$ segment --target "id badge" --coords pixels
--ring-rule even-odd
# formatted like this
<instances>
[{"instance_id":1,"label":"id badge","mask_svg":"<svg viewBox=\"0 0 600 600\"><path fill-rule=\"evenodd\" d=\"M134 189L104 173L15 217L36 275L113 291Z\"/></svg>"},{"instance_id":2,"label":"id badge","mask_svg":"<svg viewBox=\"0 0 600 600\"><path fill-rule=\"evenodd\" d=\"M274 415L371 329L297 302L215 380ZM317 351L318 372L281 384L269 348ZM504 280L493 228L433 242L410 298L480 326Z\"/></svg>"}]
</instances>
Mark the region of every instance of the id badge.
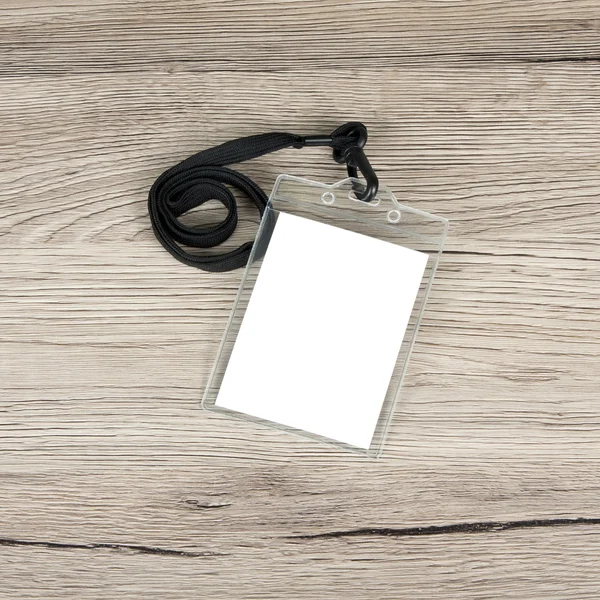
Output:
<instances>
[{"instance_id":1,"label":"id badge","mask_svg":"<svg viewBox=\"0 0 600 600\"><path fill-rule=\"evenodd\" d=\"M380 185L375 198L365 203L355 193L362 183L352 177L331 185L282 174L276 181L260 225L202 402L203 408L333 444L369 456L380 456L424 308L448 229L448 220L399 204L391 189Z\"/></svg>"}]
</instances>

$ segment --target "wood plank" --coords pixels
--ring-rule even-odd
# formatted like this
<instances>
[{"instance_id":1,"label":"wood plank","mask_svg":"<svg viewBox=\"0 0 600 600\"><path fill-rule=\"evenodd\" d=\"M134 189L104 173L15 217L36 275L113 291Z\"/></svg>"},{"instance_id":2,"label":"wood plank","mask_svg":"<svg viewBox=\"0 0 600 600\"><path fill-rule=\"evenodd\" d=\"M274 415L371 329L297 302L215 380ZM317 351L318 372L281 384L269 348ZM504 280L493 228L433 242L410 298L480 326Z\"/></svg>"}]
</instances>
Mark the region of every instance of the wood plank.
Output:
<instances>
[{"instance_id":1,"label":"wood plank","mask_svg":"<svg viewBox=\"0 0 600 600\"><path fill-rule=\"evenodd\" d=\"M547 529L400 538L369 536L342 539L298 540L266 539L261 547L240 547L234 555L178 556L125 549L92 548L86 549L19 547L4 547L0 556L0 570L3 574L3 590L10 598L26 600L64 598L107 600L119 597L172 600L190 597L233 598L350 598L392 600L406 598L427 600L443 596L450 600L501 598L519 600L595 600L600 593L598 575L600 540L597 529L582 526L575 529Z\"/></svg>"},{"instance_id":2,"label":"wood plank","mask_svg":"<svg viewBox=\"0 0 600 600\"><path fill-rule=\"evenodd\" d=\"M187 478L190 447L202 457L192 464L214 485L226 456L231 469L243 467L249 454L258 461L243 482L259 480L266 464L304 482L306 462L295 463L299 454L322 468L317 490L334 478L334 499L364 478L362 461L303 441L196 411L240 274L207 275L178 264L159 247L148 230L145 193L156 173L197 147L198 139L216 143L226 130L215 107L212 121L200 119L206 104L179 121L168 112L170 104L185 105L188 92L206 90L233 102L242 80L262 111L248 124L245 105L231 118L237 135L265 130L274 107L263 102L263 78L229 74L211 88L211 79L179 75L149 98L135 93L141 79L90 76L8 82L4 111L19 111L6 127L5 146L14 148L5 173L2 266L2 358L8 415L18 408L18 417L4 424L5 473L34 473L27 484L9 477L4 491L7 507L16 494L28 497L41 486L49 492L41 498L35 494L22 519L18 509L6 515L12 535L51 536L56 518L28 520L72 495L90 472L108 468L109 480L122 477L122 457L129 457L136 465L173 464ZM415 524L556 515L556 493L533 494L529 486L500 506L492 499L514 489L513 479L548 483L552 490L561 489L563 515L594 517L597 499L598 417L593 408L597 390L596 357L598 353L596 235L592 198L573 179L587 178L593 191L599 184L592 147L580 145L600 132L589 114L597 91L588 85L594 68L535 67L550 91L540 96L518 66L456 72L446 86L457 107L476 94L483 100L454 126L455 146L438 147L452 120L434 115L449 101L426 90L441 73L433 69L421 83L407 70L381 70L398 76L390 92L369 92L372 73L360 72L352 85L365 92L357 102L375 120L375 99L390 112L386 124L372 138L374 163L379 156L393 186L410 182L412 204L450 216L453 230L412 364L401 409L394 419L386 467L378 467L383 487L397 489L385 508L374 509L373 524ZM541 125L534 146L526 142L542 110L566 123L565 93L575 82L589 98L578 103L582 116L557 147L551 119ZM524 113L503 120L495 89L514 77L514 92L536 100ZM280 95L290 114L275 117L306 129L301 100L288 90L285 79L267 74L268 86ZM339 528L359 526L357 506L377 506L382 492L370 485L351 493L350 512L340 511ZM299 155L288 152L243 166L265 183ZM306 169L332 178L340 169L316 151L306 154ZM62 535L79 540L90 534L57 506ZM413 497L423 493L423 469L434 473L432 499L412 516ZM465 510L463 490L469 481L494 491ZM441 512L435 494L445 476L449 492L459 498L453 511ZM397 98L404 93L407 106L430 104L426 121L397 106ZM151 478L141 477L139 495L153 498L158 492ZM282 523L299 500L293 493L282 503ZM336 96L349 97L350 84L340 77ZM314 121L332 127L324 108L317 108ZM120 515L119 491L104 515ZM96 522L95 511L84 502L82 521ZM412 162L397 175L390 171L407 156ZM421 125L424 133L407 141L404 133ZM560 170L565 152L574 156L568 171ZM236 505L249 493L244 486L234 493ZM241 235L250 236L257 217L252 216ZM507 190L506 183L517 172L523 179ZM138 524L137 538L153 542ZM439 168L449 151L455 153L450 164ZM561 461L549 475L547 460ZM494 136L486 145L468 143ZM162 534L167 541L174 533L167 527ZM237 518L247 520L242 503ZM342 100L342 113L354 100ZM349 460L355 470L339 469ZM309 512L324 510L318 502Z\"/></svg>"},{"instance_id":3,"label":"wood plank","mask_svg":"<svg viewBox=\"0 0 600 600\"><path fill-rule=\"evenodd\" d=\"M16 598L302 598L598 598L600 418L597 411L600 326L598 119L598 3L592 0L509 2L474 0L445 3L352 0L155 2L6 0L0 8L0 576L3 597ZM372 461L300 438L200 411L198 405L241 274L205 274L179 264L160 248L148 228L146 192L159 172L193 152L237 136L277 129L321 133L357 117L370 125L368 153L382 180L406 203L450 218L451 233L382 460ZM322 149L288 150L240 167L267 189L280 171L332 181L342 173ZM258 217L246 206L233 244L253 236ZM219 210L210 207L187 218L200 221L218 218Z\"/></svg>"},{"instance_id":4,"label":"wood plank","mask_svg":"<svg viewBox=\"0 0 600 600\"><path fill-rule=\"evenodd\" d=\"M198 405L240 274L204 275L177 263L158 248L126 244L8 249L1 254L3 296L1 301L3 386L2 486L0 494L5 536L21 539L55 539L89 543L101 532L112 541L164 545L175 540L186 549L197 548L197 537L213 532L230 549L266 530L307 534L364 527L396 527L478 521L565 517L597 517L600 418L597 413L598 300L580 271L590 261L522 257L451 255L443 262L382 461L376 463L299 438L200 411ZM200 530L191 526L200 517Z\"/></svg>"},{"instance_id":5,"label":"wood plank","mask_svg":"<svg viewBox=\"0 0 600 600\"><path fill-rule=\"evenodd\" d=\"M82 3L77 0L67 0L58 5L50 0L3 1L0 17L0 74L78 73L119 69L132 72L161 70L166 74L179 71L294 69L301 63L308 69L327 67L354 69L359 61L364 67L405 64L448 63L510 59L530 61L563 60L597 60L600 8L595 0L539 0L535 2L487 0L461 0L445 3L416 0L353 0L341 3L335 0L235 0L225 3L214 0L172 0L167 4L154 0L140 0L134 3L95 0Z\"/></svg>"},{"instance_id":6,"label":"wood plank","mask_svg":"<svg viewBox=\"0 0 600 600\"><path fill-rule=\"evenodd\" d=\"M356 116L373 125L367 151L380 175L406 203L451 218L450 251L543 255L595 259L598 255L598 143L600 139L598 66L591 65L502 65L450 70L445 68L358 70L351 79L334 71L321 72L328 86L317 91L312 72L295 72L294 84L312 92L299 95L284 74L247 74L148 76L90 76L4 80L0 108L5 185L0 189L4 209L0 223L6 243L24 245L86 241L111 243L116 239L152 243L145 202L147 190L159 172L195 151L237 136L271 130L326 131ZM321 148L302 151L288 150L244 164L242 170L268 189L279 172L336 180L343 173ZM251 238L258 222L255 212L247 211L237 240ZM386 86L374 86L374 82L385 80Z\"/></svg>"}]
</instances>

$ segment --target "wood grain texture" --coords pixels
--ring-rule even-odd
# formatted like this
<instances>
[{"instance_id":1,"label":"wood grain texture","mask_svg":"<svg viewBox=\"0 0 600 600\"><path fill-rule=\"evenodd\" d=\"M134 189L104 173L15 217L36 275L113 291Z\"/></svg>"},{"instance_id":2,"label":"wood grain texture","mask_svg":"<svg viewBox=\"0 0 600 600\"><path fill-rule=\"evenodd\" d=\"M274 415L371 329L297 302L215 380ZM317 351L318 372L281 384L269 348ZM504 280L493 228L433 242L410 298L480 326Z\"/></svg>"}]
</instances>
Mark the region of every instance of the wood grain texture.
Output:
<instances>
[{"instance_id":1,"label":"wood grain texture","mask_svg":"<svg viewBox=\"0 0 600 600\"><path fill-rule=\"evenodd\" d=\"M590 1L348 2L159 2L10 0L0 6L0 580L2 598L424 598L596 599L600 594L600 418L599 407L600 301L600 98L598 49L600 6ZM153 239L146 212L146 191L162 170L195 151L238 136L271 130L325 132L352 118L369 124L369 155L380 176L408 204L449 217L452 228L382 459L371 461L296 437L199 411L198 406L241 274L205 274L176 263ZM341 170L319 149L287 150L240 167L267 189L280 172L335 181ZM233 244L253 236L258 218L246 205ZM189 219L217 219L219 210L209 207Z\"/></svg>"},{"instance_id":2,"label":"wood grain texture","mask_svg":"<svg viewBox=\"0 0 600 600\"><path fill-rule=\"evenodd\" d=\"M218 0L175 0L167 4L156 0L140 0L130 3L101 0L65 0L57 9L51 3L38 0L4 0L2 8L0 72L9 75L21 73L65 73L113 70L129 71L262 71L270 69L293 71L299 64L311 69L332 66L353 69L359 64L376 67L382 64L456 63L483 60L539 61L554 60L597 60L600 23L596 0L545 0L529 1L473 0L439 1L417 0L353 0L342 2L335 0L233 0L224 5Z\"/></svg>"},{"instance_id":3,"label":"wood grain texture","mask_svg":"<svg viewBox=\"0 0 600 600\"><path fill-rule=\"evenodd\" d=\"M143 597L152 600L175 600L188 597L258 598L343 597L360 599L368 597L392 600L405 597L421 600L442 597L453 600L499 598L515 599L528 598L558 600L569 599L594 600L598 595L597 570L598 538L588 528L574 531L507 532L500 537L493 534L472 535L464 534L441 540L421 537L393 539L366 536L359 545L346 540L286 541L239 549L234 555L193 557L150 554L130 550L84 549L77 551L77 564L71 550L30 547L3 548L4 556L13 569L14 577L4 584L4 591L18 598L88 598ZM33 593L22 594L18 581L29 579L35 573Z\"/></svg>"}]
</instances>

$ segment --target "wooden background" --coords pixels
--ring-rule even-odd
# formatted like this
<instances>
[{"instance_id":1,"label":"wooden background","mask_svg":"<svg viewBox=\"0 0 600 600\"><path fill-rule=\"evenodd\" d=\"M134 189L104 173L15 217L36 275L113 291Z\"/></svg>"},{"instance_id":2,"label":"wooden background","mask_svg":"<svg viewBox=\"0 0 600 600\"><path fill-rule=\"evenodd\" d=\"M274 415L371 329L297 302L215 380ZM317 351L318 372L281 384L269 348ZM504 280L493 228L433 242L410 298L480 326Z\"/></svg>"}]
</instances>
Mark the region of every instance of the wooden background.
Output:
<instances>
[{"instance_id":1,"label":"wooden background","mask_svg":"<svg viewBox=\"0 0 600 600\"><path fill-rule=\"evenodd\" d=\"M308 0L87 0L3 0L0 6L0 597L14 599L363 598L376 599L597 599L600 595L600 210L600 6L597 0ZM198 405L241 274L208 274L180 265L158 245L150 230L145 201L150 184L168 166L198 150L238 136L275 130L322 134L351 119L362 119L370 128L369 155L382 180L397 191L401 201L451 219L451 232L382 460L372 461L295 437L200 411ZM243 165L242 170L269 189L279 172L336 181L342 173L322 149L289 150ZM238 237L250 240L258 219L249 209Z\"/></svg>"}]
</instances>

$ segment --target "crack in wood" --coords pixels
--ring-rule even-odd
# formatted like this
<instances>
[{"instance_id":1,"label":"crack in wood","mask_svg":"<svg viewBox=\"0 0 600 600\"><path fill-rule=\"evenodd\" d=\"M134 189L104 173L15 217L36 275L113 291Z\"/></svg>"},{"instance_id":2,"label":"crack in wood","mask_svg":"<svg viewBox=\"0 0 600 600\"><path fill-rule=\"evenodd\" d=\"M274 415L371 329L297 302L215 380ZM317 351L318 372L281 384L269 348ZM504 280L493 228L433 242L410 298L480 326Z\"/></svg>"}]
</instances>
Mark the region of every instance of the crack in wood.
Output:
<instances>
[{"instance_id":1,"label":"crack in wood","mask_svg":"<svg viewBox=\"0 0 600 600\"><path fill-rule=\"evenodd\" d=\"M92 543L88 544L78 543L67 543L44 541L34 541L4 538L0 538L0 546L17 546L42 547L52 549L67 549L90 550L102 549L122 551L127 550L142 554L150 554L166 556L195 557L208 557L227 556L227 554L207 551L205 552L195 552L140 545L112 543Z\"/></svg>"},{"instance_id":2,"label":"crack in wood","mask_svg":"<svg viewBox=\"0 0 600 600\"><path fill-rule=\"evenodd\" d=\"M530 63L578 63L576 62L587 63L600 62L600 56L565 56L563 57L551 57L529 58L525 58L524 61Z\"/></svg>"},{"instance_id":3,"label":"crack in wood","mask_svg":"<svg viewBox=\"0 0 600 600\"><path fill-rule=\"evenodd\" d=\"M574 518L538 519L502 522L485 522L465 523L437 526L398 528L365 528L309 534L287 536L283 539L309 540L350 537L366 537L371 536L394 537L404 537L451 534L458 533L473 533L496 532L517 529L521 529L578 525L600 525L600 518L583 518Z\"/></svg>"},{"instance_id":4,"label":"crack in wood","mask_svg":"<svg viewBox=\"0 0 600 600\"><path fill-rule=\"evenodd\" d=\"M209 509L216 509L225 508L231 506L231 503L227 502L202 502L198 500L188 499L190 500L184 500L183 503L186 507L194 510Z\"/></svg>"},{"instance_id":5,"label":"crack in wood","mask_svg":"<svg viewBox=\"0 0 600 600\"><path fill-rule=\"evenodd\" d=\"M490 251L453 250L444 250L442 255L471 256L483 256L509 258L546 258L534 253L506 253ZM597 258L589 257L578 257L574 260L581 261L599 262ZM553 260L573 260L573 257L569 256L568 257L562 256L554 256L550 257Z\"/></svg>"}]
</instances>

